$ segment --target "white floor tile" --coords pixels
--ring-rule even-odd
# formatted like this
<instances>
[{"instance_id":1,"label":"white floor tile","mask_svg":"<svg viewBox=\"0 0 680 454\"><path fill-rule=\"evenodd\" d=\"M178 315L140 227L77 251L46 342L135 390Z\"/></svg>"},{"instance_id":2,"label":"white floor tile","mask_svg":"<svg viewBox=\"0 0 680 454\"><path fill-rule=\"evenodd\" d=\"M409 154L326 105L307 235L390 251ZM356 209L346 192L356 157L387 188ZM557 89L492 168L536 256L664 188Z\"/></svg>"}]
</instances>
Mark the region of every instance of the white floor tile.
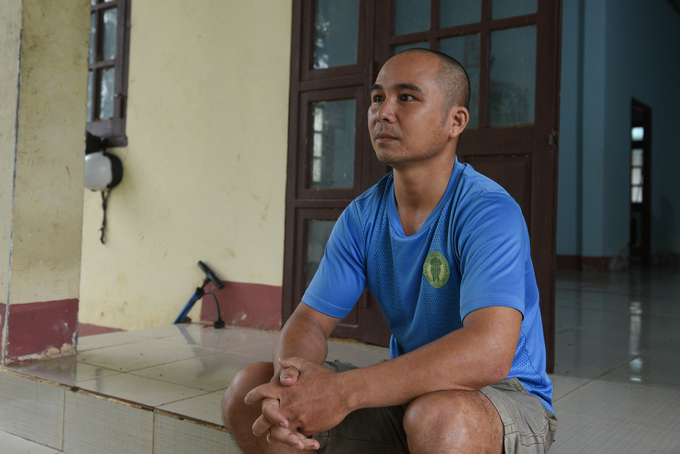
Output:
<instances>
[{"instance_id":1,"label":"white floor tile","mask_svg":"<svg viewBox=\"0 0 680 454\"><path fill-rule=\"evenodd\" d=\"M67 392L66 397L64 433L64 451L74 454L107 454L114 453L137 454L149 454L153 452L153 412L81 393Z\"/></svg>"},{"instance_id":2,"label":"white floor tile","mask_svg":"<svg viewBox=\"0 0 680 454\"><path fill-rule=\"evenodd\" d=\"M664 430L628 423L616 423L578 414L558 410L558 424L556 440L548 454L644 454L659 453L674 454L680 452L680 433L676 430Z\"/></svg>"},{"instance_id":3,"label":"white floor tile","mask_svg":"<svg viewBox=\"0 0 680 454\"><path fill-rule=\"evenodd\" d=\"M574 415L583 415L599 421L605 421L618 424L633 424L650 428L668 431L677 432L680 425L680 390L671 388L660 388L630 384L625 384L606 382L602 380L595 380L581 387L556 402L555 407L558 419L563 411Z\"/></svg>"},{"instance_id":4,"label":"white floor tile","mask_svg":"<svg viewBox=\"0 0 680 454\"><path fill-rule=\"evenodd\" d=\"M585 378L596 378L613 370L631 359L634 356L630 354L624 349L612 350L582 345L577 343L573 344L565 344L558 341L555 345L555 374Z\"/></svg>"},{"instance_id":5,"label":"white floor tile","mask_svg":"<svg viewBox=\"0 0 680 454\"><path fill-rule=\"evenodd\" d=\"M103 377L97 379L85 381L77 384L82 389L154 407L203 394L206 392L196 388L178 385L129 374L121 374Z\"/></svg>"},{"instance_id":6,"label":"white floor tile","mask_svg":"<svg viewBox=\"0 0 680 454\"><path fill-rule=\"evenodd\" d=\"M680 346L680 338L676 342L667 344L641 354L622 366L603 376L601 379L605 381L663 387L671 387L677 390L680 383L680 357L678 354L678 346Z\"/></svg>"},{"instance_id":7,"label":"white floor tile","mask_svg":"<svg viewBox=\"0 0 680 454\"><path fill-rule=\"evenodd\" d=\"M126 372L160 365L191 358L218 353L218 351L193 345L184 345L177 343L160 340L146 340L92 350L78 354L78 361L88 364Z\"/></svg>"},{"instance_id":8,"label":"white floor tile","mask_svg":"<svg viewBox=\"0 0 680 454\"><path fill-rule=\"evenodd\" d=\"M257 361L255 357L234 353L224 352L211 355L198 357L138 370L130 373L135 375L206 391L214 391L226 388L239 370L244 367Z\"/></svg>"},{"instance_id":9,"label":"white floor tile","mask_svg":"<svg viewBox=\"0 0 680 454\"><path fill-rule=\"evenodd\" d=\"M88 380L105 376L114 375L120 372L102 367L89 365L78 361L77 355L63 358L25 363L10 366L9 369L35 377L65 385L74 386L80 381Z\"/></svg>"},{"instance_id":10,"label":"white floor tile","mask_svg":"<svg viewBox=\"0 0 680 454\"><path fill-rule=\"evenodd\" d=\"M0 430L19 436L56 449L61 449L63 440L64 402L65 388L17 376L0 370Z\"/></svg>"},{"instance_id":11,"label":"white floor tile","mask_svg":"<svg viewBox=\"0 0 680 454\"><path fill-rule=\"evenodd\" d=\"M161 414L156 414L154 430L154 454L172 454L189 453L212 454L240 454L240 450L236 447L230 434L208 427Z\"/></svg>"},{"instance_id":12,"label":"white floor tile","mask_svg":"<svg viewBox=\"0 0 680 454\"><path fill-rule=\"evenodd\" d=\"M24 439L0 430L0 446L3 454L58 454L62 452Z\"/></svg>"},{"instance_id":13,"label":"white floor tile","mask_svg":"<svg viewBox=\"0 0 680 454\"><path fill-rule=\"evenodd\" d=\"M563 375L551 374L550 378L553 384L553 402L557 402L558 400L574 391L589 382L592 379L567 376Z\"/></svg>"},{"instance_id":14,"label":"white floor tile","mask_svg":"<svg viewBox=\"0 0 680 454\"><path fill-rule=\"evenodd\" d=\"M225 390L222 390L205 394L157 407L161 410L207 422L218 425L223 425L221 409L221 403Z\"/></svg>"}]
</instances>

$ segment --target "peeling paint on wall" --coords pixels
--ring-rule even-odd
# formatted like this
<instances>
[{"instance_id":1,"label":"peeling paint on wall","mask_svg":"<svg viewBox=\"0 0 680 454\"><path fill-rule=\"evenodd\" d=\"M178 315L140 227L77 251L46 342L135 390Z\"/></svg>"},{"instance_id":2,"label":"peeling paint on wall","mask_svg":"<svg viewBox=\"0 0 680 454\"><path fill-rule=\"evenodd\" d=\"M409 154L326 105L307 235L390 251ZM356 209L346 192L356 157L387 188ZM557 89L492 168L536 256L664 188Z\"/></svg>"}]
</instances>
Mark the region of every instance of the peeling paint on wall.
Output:
<instances>
[{"instance_id":1,"label":"peeling paint on wall","mask_svg":"<svg viewBox=\"0 0 680 454\"><path fill-rule=\"evenodd\" d=\"M70 356L75 354L75 346L72 344L63 344L61 348L52 347L41 353L35 354L31 354L18 357L15 361L8 358L7 365L17 362L24 362L35 361L58 358L59 357Z\"/></svg>"}]
</instances>

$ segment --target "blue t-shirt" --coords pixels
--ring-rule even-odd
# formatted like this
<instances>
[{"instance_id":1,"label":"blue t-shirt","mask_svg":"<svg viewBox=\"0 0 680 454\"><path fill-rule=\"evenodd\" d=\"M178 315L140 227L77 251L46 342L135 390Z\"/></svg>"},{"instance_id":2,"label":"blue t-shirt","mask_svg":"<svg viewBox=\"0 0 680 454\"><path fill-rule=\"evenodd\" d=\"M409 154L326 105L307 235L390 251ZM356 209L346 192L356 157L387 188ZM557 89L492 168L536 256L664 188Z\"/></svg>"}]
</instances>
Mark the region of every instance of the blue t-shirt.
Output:
<instances>
[{"instance_id":1,"label":"blue t-shirt","mask_svg":"<svg viewBox=\"0 0 680 454\"><path fill-rule=\"evenodd\" d=\"M520 337L509 377L517 377L527 390L541 399L544 406L552 412L552 384L546 372L546 356L539 305L539 295L530 254L529 236L521 210L512 197L496 183L456 160L445 194L418 233L408 236L404 233L397 210L391 173L351 203L336 222L318 270L302 299L305 304L329 316L343 318L349 313L367 285L379 304L392 331L390 350L392 358L416 349L462 327L462 321L471 311L490 306L507 306L519 310L523 315Z\"/></svg>"}]
</instances>

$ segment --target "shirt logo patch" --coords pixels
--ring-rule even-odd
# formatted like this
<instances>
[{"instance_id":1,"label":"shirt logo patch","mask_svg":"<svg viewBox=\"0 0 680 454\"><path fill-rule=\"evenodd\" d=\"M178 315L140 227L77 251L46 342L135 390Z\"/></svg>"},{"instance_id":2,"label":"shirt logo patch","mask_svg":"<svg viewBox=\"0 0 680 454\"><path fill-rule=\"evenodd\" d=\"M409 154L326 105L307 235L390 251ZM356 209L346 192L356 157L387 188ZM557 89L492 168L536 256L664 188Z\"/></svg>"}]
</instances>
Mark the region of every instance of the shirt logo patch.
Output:
<instances>
[{"instance_id":1,"label":"shirt logo patch","mask_svg":"<svg viewBox=\"0 0 680 454\"><path fill-rule=\"evenodd\" d=\"M423 273L426 278L432 287L437 288L441 288L447 283L450 276L450 271L449 266L444 256L440 253L435 251L428 254L423 266Z\"/></svg>"}]
</instances>

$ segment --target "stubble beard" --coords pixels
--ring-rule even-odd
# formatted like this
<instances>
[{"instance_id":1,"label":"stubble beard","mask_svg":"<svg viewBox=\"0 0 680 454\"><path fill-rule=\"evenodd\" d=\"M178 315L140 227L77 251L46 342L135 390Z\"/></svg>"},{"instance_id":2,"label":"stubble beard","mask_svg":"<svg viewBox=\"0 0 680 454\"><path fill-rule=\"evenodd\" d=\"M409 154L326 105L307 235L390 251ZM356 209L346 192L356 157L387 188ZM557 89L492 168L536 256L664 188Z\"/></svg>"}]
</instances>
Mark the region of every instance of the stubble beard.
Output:
<instances>
[{"instance_id":1,"label":"stubble beard","mask_svg":"<svg viewBox=\"0 0 680 454\"><path fill-rule=\"evenodd\" d=\"M419 165L430 160L434 157L443 152L446 148L447 140L443 138L442 139L430 145L429 148L423 151L417 151L407 150L403 148L401 138L395 143L387 145L376 144L373 140L373 146L377 159L381 162L391 167L396 170L402 170ZM389 145L398 145L396 148Z\"/></svg>"}]
</instances>

